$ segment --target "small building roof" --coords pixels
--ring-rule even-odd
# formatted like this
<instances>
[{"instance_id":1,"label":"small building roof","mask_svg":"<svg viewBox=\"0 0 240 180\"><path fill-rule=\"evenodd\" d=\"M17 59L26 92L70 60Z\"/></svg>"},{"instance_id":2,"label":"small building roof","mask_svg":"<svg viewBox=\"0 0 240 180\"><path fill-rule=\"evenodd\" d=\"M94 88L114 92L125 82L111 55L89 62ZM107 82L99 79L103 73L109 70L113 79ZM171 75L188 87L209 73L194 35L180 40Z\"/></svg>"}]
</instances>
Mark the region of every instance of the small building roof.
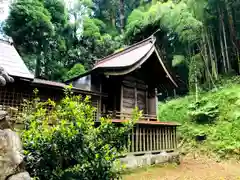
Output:
<instances>
[{"instance_id":1,"label":"small building roof","mask_svg":"<svg viewBox=\"0 0 240 180\"><path fill-rule=\"evenodd\" d=\"M27 67L20 56L15 48L8 40L0 39L0 66L4 68L7 73L11 76L29 79L33 79L34 77L28 69Z\"/></svg>"},{"instance_id":2,"label":"small building roof","mask_svg":"<svg viewBox=\"0 0 240 180\"><path fill-rule=\"evenodd\" d=\"M147 39L127 48L123 50L106 57L102 59L95 65L93 69L100 68L113 68L126 67L131 66L136 63L143 58L148 53L153 49L154 43L155 42L153 39L149 38Z\"/></svg>"},{"instance_id":3,"label":"small building roof","mask_svg":"<svg viewBox=\"0 0 240 180\"><path fill-rule=\"evenodd\" d=\"M46 80L42 79L34 78L35 79L31 82L33 86L41 86L53 88L57 89L61 89L62 90L68 86L64 83L54 81ZM99 95L103 96L107 96L106 95L98 92L90 91L74 87L72 87L72 91L78 93L88 95L101 96Z\"/></svg>"},{"instance_id":4,"label":"small building roof","mask_svg":"<svg viewBox=\"0 0 240 180\"><path fill-rule=\"evenodd\" d=\"M75 77L65 82L67 83L71 82L77 79L85 76L97 71L102 72L106 75L114 76L123 75L127 74L132 72L138 68L141 67L142 64L147 61L152 54L155 53L159 62L162 67L164 72L165 72L167 78L169 78L172 83L175 87L179 87L178 86L171 74L162 60L155 43L157 39L153 36L150 37L144 40L134 44L123 50L110 55L98 61L93 68L89 71L85 73Z\"/></svg>"}]
</instances>

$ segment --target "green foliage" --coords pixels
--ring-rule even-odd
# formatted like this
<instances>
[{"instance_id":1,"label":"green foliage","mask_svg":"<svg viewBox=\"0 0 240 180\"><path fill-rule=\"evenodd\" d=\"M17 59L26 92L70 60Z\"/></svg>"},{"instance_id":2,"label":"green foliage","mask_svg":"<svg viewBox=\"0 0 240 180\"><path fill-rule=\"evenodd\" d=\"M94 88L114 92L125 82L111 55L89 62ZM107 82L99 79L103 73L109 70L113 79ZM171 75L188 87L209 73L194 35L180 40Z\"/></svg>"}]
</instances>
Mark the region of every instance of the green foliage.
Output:
<instances>
[{"instance_id":1,"label":"green foliage","mask_svg":"<svg viewBox=\"0 0 240 180\"><path fill-rule=\"evenodd\" d=\"M202 56L200 55L202 54L197 54L193 56L190 58L189 67L188 65L189 69L189 78L188 76L189 83L189 87L190 91L195 92L193 91L197 91L196 90L195 84L201 85L204 74L204 70L205 68Z\"/></svg>"},{"instance_id":2,"label":"green foliage","mask_svg":"<svg viewBox=\"0 0 240 180\"><path fill-rule=\"evenodd\" d=\"M175 67L179 66L180 65L185 63L185 57L182 55L174 55L173 57L172 66Z\"/></svg>"},{"instance_id":3,"label":"green foliage","mask_svg":"<svg viewBox=\"0 0 240 180\"><path fill-rule=\"evenodd\" d=\"M167 121L173 121L178 122L182 125L178 128L180 137L185 140L184 147L187 147L191 150L200 150L204 152L210 153L214 153L217 155L225 158L234 156L239 157L240 151L239 141L240 139L239 129L240 119L240 105L240 100L239 102L240 94L240 87L238 84L234 84L226 82L224 86L220 90L211 92L204 93L199 95L199 102L195 102L194 96L190 95L183 98L174 99L167 102L159 104L159 119ZM200 144L196 144L195 137L201 135L206 135L206 140Z\"/></svg>"},{"instance_id":4,"label":"green foliage","mask_svg":"<svg viewBox=\"0 0 240 180\"><path fill-rule=\"evenodd\" d=\"M41 103L38 98L37 98L30 102L26 101L23 115L22 116L25 122L25 128L22 133L22 139L24 150L26 157L26 166L28 171L33 176L42 179L84 179L88 180L97 179L111 179L119 177L121 168L117 159L126 149L126 140L129 132L132 128L135 121L139 118L139 114L136 110L131 121L126 122L120 127L116 127L109 119L101 118L99 123L96 123L94 117L95 108L91 105L88 97L83 100L78 96L73 96L66 92L66 97L58 104L50 100Z\"/></svg>"},{"instance_id":5,"label":"green foliage","mask_svg":"<svg viewBox=\"0 0 240 180\"><path fill-rule=\"evenodd\" d=\"M147 26L153 26L157 25L161 29L165 29L170 32L174 32L178 34L180 41L187 42L192 42L190 43L196 42L199 37L202 26L201 22L194 18L194 15L189 11L188 7L184 2L176 3L176 4L171 1L167 1L169 2L161 3L159 2L153 5L146 11L142 11L141 9L133 11L131 15L130 15L128 19L128 23L126 27L126 38L130 38L132 36L138 35L139 31L144 31Z\"/></svg>"},{"instance_id":6,"label":"green foliage","mask_svg":"<svg viewBox=\"0 0 240 180\"><path fill-rule=\"evenodd\" d=\"M196 123L201 124L209 124L214 123L214 122L218 116L219 112L218 107L218 105L211 102L206 101L205 99L201 99L201 101L190 104L189 111L189 115L192 120Z\"/></svg>"},{"instance_id":7,"label":"green foliage","mask_svg":"<svg viewBox=\"0 0 240 180\"><path fill-rule=\"evenodd\" d=\"M77 76L84 73L85 71L85 69L83 65L81 64L76 64L69 70L64 78L65 81Z\"/></svg>"},{"instance_id":8,"label":"green foliage","mask_svg":"<svg viewBox=\"0 0 240 180\"><path fill-rule=\"evenodd\" d=\"M51 37L54 32L53 27L53 25L51 21L51 15L41 2L37 0L19 0L12 4L10 8L10 13L9 17L6 21L6 23L4 29L7 35L11 36L16 44L23 44L25 48L25 51L29 51L29 48L32 52L36 52L38 48L42 46L44 42L43 41L48 38Z\"/></svg>"}]
</instances>

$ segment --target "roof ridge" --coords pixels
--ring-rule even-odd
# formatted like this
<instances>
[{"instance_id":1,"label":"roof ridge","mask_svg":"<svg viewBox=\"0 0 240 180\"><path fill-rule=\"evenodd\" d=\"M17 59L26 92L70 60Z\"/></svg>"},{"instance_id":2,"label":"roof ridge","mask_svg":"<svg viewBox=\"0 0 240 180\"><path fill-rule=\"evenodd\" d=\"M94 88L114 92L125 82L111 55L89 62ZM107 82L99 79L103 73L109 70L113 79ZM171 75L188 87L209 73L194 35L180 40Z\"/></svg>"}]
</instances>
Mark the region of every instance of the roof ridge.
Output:
<instances>
[{"instance_id":1,"label":"roof ridge","mask_svg":"<svg viewBox=\"0 0 240 180\"><path fill-rule=\"evenodd\" d=\"M155 42L154 40L154 36L151 36L143 40L133 44L124 49L124 50L113 53L99 60L99 62L97 62L94 66L94 67L109 60L109 58L113 58L117 56L118 55L124 54L139 47L139 46L143 46L145 43L151 41L152 39L154 43Z\"/></svg>"}]
</instances>

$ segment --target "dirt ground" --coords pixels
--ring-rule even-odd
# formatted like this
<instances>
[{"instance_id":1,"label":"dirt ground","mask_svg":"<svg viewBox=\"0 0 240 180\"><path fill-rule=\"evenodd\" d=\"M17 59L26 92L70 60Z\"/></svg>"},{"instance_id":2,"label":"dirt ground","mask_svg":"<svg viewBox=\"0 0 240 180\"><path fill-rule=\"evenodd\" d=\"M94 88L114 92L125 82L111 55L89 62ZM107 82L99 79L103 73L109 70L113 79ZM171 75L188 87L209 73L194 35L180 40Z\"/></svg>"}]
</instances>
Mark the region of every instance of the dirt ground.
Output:
<instances>
[{"instance_id":1,"label":"dirt ground","mask_svg":"<svg viewBox=\"0 0 240 180\"><path fill-rule=\"evenodd\" d=\"M195 159L192 157L186 157L181 160L181 165L174 165L158 166L147 168L140 169L128 174L123 177L124 180L240 180L240 163L238 162L231 161L217 162L208 158L204 157L199 158Z\"/></svg>"}]
</instances>

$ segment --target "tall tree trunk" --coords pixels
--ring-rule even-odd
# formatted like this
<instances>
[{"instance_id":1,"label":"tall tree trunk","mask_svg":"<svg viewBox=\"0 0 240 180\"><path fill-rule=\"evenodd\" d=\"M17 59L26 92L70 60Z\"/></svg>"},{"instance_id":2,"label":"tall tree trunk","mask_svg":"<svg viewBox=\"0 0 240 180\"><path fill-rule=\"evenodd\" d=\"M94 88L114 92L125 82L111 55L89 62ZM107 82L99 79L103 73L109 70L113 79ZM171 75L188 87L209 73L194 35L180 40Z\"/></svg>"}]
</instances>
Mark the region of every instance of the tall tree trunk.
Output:
<instances>
[{"instance_id":1,"label":"tall tree trunk","mask_svg":"<svg viewBox=\"0 0 240 180\"><path fill-rule=\"evenodd\" d=\"M39 54L36 59L35 72L35 77L39 77L41 73L41 65L42 53L39 53Z\"/></svg>"},{"instance_id":2,"label":"tall tree trunk","mask_svg":"<svg viewBox=\"0 0 240 180\"><path fill-rule=\"evenodd\" d=\"M215 46L214 39L212 32L210 31L211 44L213 49L213 53L215 61L215 65L217 77L218 80L218 60Z\"/></svg>"},{"instance_id":3,"label":"tall tree trunk","mask_svg":"<svg viewBox=\"0 0 240 180\"><path fill-rule=\"evenodd\" d=\"M210 37L208 35L208 31L206 34L206 38L209 51L209 55L211 66L212 71L212 75L215 80L217 79L217 74L216 65L214 57L212 48L210 40Z\"/></svg>"},{"instance_id":4,"label":"tall tree trunk","mask_svg":"<svg viewBox=\"0 0 240 180\"><path fill-rule=\"evenodd\" d=\"M226 36L226 30L224 21L223 17L224 19L224 16L221 12L221 23L223 35L224 44L224 48L226 57L226 63L228 71L231 69L230 60L229 59L228 48Z\"/></svg>"},{"instance_id":5,"label":"tall tree trunk","mask_svg":"<svg viewBox=\"0 0 240 180\"><path fill-rule=\"evenodd\" d=\"M124 0L121 0L119 1L120 5L120 24L121 28L120 26L121 30L122 35L124 33L124 29L125 17L124 7L125 3L124 5Z\"/></svg>"},{"instance_id":6,"label":"tall tree trunk","mask_svg":"<svg viewBox=\"0 0 240 180\"><path fill-rule=\"evenodd\" d=\"M202 44L200 48L201 50L201 56L202 54L204 64L206 68L205 72L206 80L208 83L210 89L211 82L212 84L215 89L215 84L209 69L209 64L207 50L206 43L206 39L205 39L206 37L204 33L206 32L202 32Z\"/></svg>"},{"instance_id":7,"label":"tall tree trunk","mask_svg":"<svg viewBox=\"0 0 240 180\"><path fill-rule=\"evenodd\" d=\"M226 0L226 6L228 17L229 26L230 32L230 37L232 44L235 57L236 55L238 66L238 73L240 73L240 63L239 50L237 44L238 43L237 40L236 30L235 30L233 18L232 9L230 5L229 7L228 0Z\"/></svg>"},{"instance_id":8,"label":"tall tree trunk","mask_svg":"<svg viewBox=\"0 0 240 180\"><path fill-rule=\"evenodd\" d=\"M111 21L112 27L116 28L115 27L116 25L116 21L115 17L116 19L113 9L111 12Z\"/></svg>"},{"instance_id":9,"label":"tall tree trunk","mask_svg":"<svg viewBox=\"0 0 240 180\"><path fill-rule=\"evenodd\" d=\"M224 49L223 43L223 39L222 34L223 34L221 28L222 30L221 26L222 26L221 14L220 9L218 6L219 18L219 29L220 43L221 50L222 58L223 65L224 73L227 73L228 71L226 63L226 59Z\"/></svg>"},{"instance_id":10,"label":"tall tree trunk","mask_svg":"<svg viewBox=\"0 0 240 180\"><path fill-rule=\"evenodd\" d=\"M206 78L206 81L210 87L210 81L209 81L211 74L209 68L209 63L208 58L209 60L208 56L207 47L206 47L207 45L205 37L205 30L203 30L202 33L202 44L203 52L202 54L205 66L206 66L205 74Z\"/></svg>"}]
</instances>

